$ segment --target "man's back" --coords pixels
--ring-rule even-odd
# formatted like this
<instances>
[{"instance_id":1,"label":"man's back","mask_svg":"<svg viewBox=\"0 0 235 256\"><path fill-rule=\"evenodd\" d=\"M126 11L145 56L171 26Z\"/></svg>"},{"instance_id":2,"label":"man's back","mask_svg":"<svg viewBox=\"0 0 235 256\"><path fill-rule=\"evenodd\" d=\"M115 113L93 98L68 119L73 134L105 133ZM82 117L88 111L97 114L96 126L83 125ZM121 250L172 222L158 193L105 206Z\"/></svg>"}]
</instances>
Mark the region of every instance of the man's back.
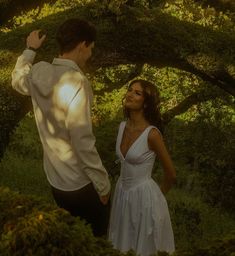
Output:
<instances>
[{"instance_id":1,"label":"man's back","mask_svg":"<svg viewBox=\"0 0 235 256\"><path fill-rule=\"evenodd\" d=\"M27 38L26 42L27 48L18 59L12 74L12 84L13 88L22 94L31 96L37 125L43 147L44 155L44 168L49 182L51 186L53 195L57 205L68 210L71 214L85 219L91 224L95 234L100 235L105 234L108 223L108 203L110 192L110 184L107 172L102 164L101 160L95 146L95 138L92 131L91 111L92 95L92 91L87 79L79 67L84 67L85 63L91 56L96 34L95 28L87 22L74 18L66 21L59 27L56 37L60 49L59 58L55 58L52 64L45 62L40 62L34 65L33 64L37 49L41 46L46 36L39 36L40 30L32 31ZM94 215L94 210L98 215Z\"/></svg>"},{"instance_id":2,"label":"man's back","mask_svg":"<svg viewBox=\"0 0 235 256\"><path fill-rule=\"evenodd\" d=\"M72 190L77 189L90 181L80 169L79 161L75 150L72 145L70 133L66 123L70 105L82 87L88 92L90 104L92 97L92 93L87 80L76 64L69 60L55 59L52 64L45 62L40 62L34 65L30 74L29 93L32 98L32 101L37 125L44 152L44 168L50 184L59 189L68 190ZM79 109L75 110L79 112Z\"/></svg>"}]
</instances>

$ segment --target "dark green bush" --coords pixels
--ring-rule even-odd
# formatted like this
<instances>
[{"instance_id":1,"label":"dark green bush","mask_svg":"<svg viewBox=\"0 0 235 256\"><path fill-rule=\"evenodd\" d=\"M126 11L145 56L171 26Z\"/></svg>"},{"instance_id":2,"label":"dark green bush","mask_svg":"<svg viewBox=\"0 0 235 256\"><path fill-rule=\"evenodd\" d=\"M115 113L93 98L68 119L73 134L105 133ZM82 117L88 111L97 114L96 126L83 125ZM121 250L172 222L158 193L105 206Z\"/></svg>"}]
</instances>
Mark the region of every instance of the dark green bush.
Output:
<instances>
[{"instance_id":1,"label":"dark green bush","mask_svg":"<svg viewBox=\"0 0 235 256\"><path fill-rule=\"evenodd\" d=\"M91 229L87 227L79 220L74 218L67 212L61 209L57 209L49 211L43 211L35 210L21 218L18 218L17 222L11 221L4 225L4 228L0 245L0 254L3 255L73 255L78 251L77 255L81 255L85 256L92 255L91 252L95 252L96 246L95 239L92 234ZM86 247L89 243L89 249Z\"/></svg>"},{"instance_id":2,"label":"dark green bush","mask_svg":"<svg viewBox=\"0 0 235 256\"><path fill-rule=\"evenodd\" d=\"M35 196L24 196L16 192L11 191L7 188L0 187L0 233L4 232L3 231L4 225L11 221L11 226L12 224L13 226L14 222L18 222L18 218L23 218L34 211L38 210L41 211L50 211L55 209L55 206L46 203L41 199Z\"/></svg>"},{"instance_id":3,"label":"dark green bush","mask_svg":"<svg viewBox=\"0 0 235 256\"><path fill-rule=\"evenodd\" d=\"M202 248L196 248L192 250L188 251L180 251L176 252L174 256L234 256L235 254L235 232L234 232L224 237L225 238L215 240L206 247Z\"/></svg>"},{"instance_id":4,"label":"dark green bush","mask_svg":"<svg viewBox=\"0 0 235 256\"><path fill-rule=\"evenodd\" d=\"M113 249L111 243L102 238L94 237L89 225L77 217L72 217L68 212L53 205L45 203L42 199L32 196L22 195L16 192L11 191L7 188L0 187L0 256L46 256L44 255L56 256L136 256L132 250L125 254L121 253L117 250ZM173 256L232 256L235 251L235 232L223 238L215 240L207 246L200 248L194 246L186 251L177 250ZM182 215L190 231L200 237L200 226L200 216L195 207L191 209L185 204L174 208L178 215ZM168 254L160 251L157 256L168 256ZM182 223L177 224L182 226Z\"/></svg>"},{"instance_id":5,"label":"dark green bush","mask_svg":"<svg viewBox=\"0 0 235 256\"><path fill-rule=\"evenodd\" d=\"M235 192L235 180L234 169L226 169L228 170L220 169L209 170L201 170L201 176L205 177L201 180L201 185L202 189L200 190L205 190L205 187L207 192L203 196L206 202L213 206L218 206L224 209L228 212L233 216L235 216L235 206L234 202Z\"/></svg>"},{"instance_id":6,"label":"dark green bush","mask_svg":"<svg viewBox=\"0 0 235 256\"><path fill-rule=\"evenodd\" d=\"M117 250L113 249L111 243L102 238L98 238L94 237L91 228L83 221L76 217L71 216L68 212L53 205L46 203L38 197L22 195L16 192L11 191L7 188L0 188L0 256L27 256L31 255L38 256L43 256L47 255L54 256L108 256L120 256L124 255ZM126 254L127 256L136 255L131 251Z\"/></svg>"},{"instance_id":7,"label":"dark green bush","mask_svg":"<svg viewBox=\"0 0 235 256\"><path fill-rule=\"evenodd\" d=\"M235 210L234 200L235 192L235 185L234 187L235 175L234 171L235 165L234 159L235 141L234 136L235 132L232 112L226 112L225 109L229 110L221 104L220 100L216 100L212 103L208 102L201 107L201 112L196 119L190 122L183 122L179 119L174 119L167 128L168 135L170 139L170 145L173 157L178 163L180 161L187 165L187 172L181 175L178 175L178 187L198 194L212 206L215 207L221 207L223 210L228 211L234 216ZM216 108L214 105L217 103Z\"/></svg>"},{"instance_id":8,"label":"dark green bush","mask_svg":"<svg viewBox=\"0 0 235 256\"><path fill-rule=\"evenodd\" d=\"M23 0L1 0L0 3L0 23L4 23L15 15L19 15L22 11L27 11L33 8L39 7L43 5L45 3L51 3L54 1L52 0L36 0L38 1L32 0L25 1ZM14 8L12 7L13 5L14 7Z\"/></svg>"}]
</instances>

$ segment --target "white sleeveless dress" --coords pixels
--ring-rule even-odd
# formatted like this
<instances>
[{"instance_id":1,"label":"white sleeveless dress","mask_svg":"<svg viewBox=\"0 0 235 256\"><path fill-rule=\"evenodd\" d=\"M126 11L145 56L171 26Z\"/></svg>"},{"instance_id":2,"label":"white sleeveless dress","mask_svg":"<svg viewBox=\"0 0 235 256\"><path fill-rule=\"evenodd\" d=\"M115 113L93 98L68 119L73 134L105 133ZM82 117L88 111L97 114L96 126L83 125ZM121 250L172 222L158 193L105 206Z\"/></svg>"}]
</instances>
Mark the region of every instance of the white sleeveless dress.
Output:
<instances>
[{"instance_id":1,"label":"white sleeveless dress","mask_svg":"<svg viewBox=\"0 0 235 256\"><path fill-rule=\"evenodd\" d=\"M167 203L165 198L156 182L151 177L156 154L148 148L148 137L149 131L153 128L158 129L153 126L148 126L136 140L129 149L124 158L121 152L120 147L126 123L125 121L120 124L116 145L116 151L121 163L121 171L120 176L116 184L112 205L108 238L112 243L115 248L123 252L133 249L139 255L144 256L148 256L159 251L165 251L171 254L175 249L173 232Z\"/></svg>"}]
</instances>

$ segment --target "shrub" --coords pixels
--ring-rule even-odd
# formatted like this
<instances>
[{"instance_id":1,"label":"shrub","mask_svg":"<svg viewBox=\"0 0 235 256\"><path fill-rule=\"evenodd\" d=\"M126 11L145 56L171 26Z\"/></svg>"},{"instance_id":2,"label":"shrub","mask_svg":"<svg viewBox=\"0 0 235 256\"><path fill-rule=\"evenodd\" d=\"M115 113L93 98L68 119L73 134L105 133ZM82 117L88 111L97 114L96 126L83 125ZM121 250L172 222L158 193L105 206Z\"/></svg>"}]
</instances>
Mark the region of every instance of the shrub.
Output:
<instances>
[{"instance_id":1,"label":"shrub","mask_svg":"<svg viewBox=\"0 0 235 256\"><path fill-rule=\"evenodd\" d=\"M183 190L173 189L167 196L168 201L169 209L171 216L172 223L175 239L177 249L184 250L189 252L194 249L203 248L211 245L212 241L216 239L222 239L228 234L234 231L235 224L234 219L217 208L212 208L207 205L202 199L195 195L189 195L189 192L185 193L181 191Z\"/></svg>"},{"instance_id":2,"label":"shrub","mask_svg":"<svg viewBox=\"0 0 235 256\"><path fill-rule=\"evenodd\" d=\"M174 254L174 256L234 256L235 254L235 232L232 232L232 233L221 239L217 239L215 240L206 247L202 248L197 248L192 250L186 251L179 251Z\"/></svg>"},{"instance_id":3,"label":"shrub","mask_svg":"<svg viewBox=\"0 0 235 256\"><path fill-rule=\"evenodd\" d=\"M112 247L111 243L103 238L94 237L90 226L78 217L73 217L65 210L59 208L54 205L48 204L38 197L22 195L16 192L11 191L7 188L0 187L0 256L43 256L47 255L54 256L133 256L137 255L132 250L126 253L122 253ZM202 248L198 245L193 245L183 251L180 247L173 256L197 256L201 255L208 256L225 256L232 255L235 250L235 231L229 235L215 240L211 243L207 242ZM177 219L184 218L185 224L178 223L180 226L184 225L189 228L188 233L192 233L200 238L202 228L201 223L201 215L197 206L189 207L190 203L180 204L180 200L174 203L173 222L177 224ZM169 256L166 252L159 252L157 256Z\"/></svg>"},{"instance_id":4,"label":"shrub","mask_svg":"<svg viewBox=\"0 0 235 256\"><path fill-rule=\"evenodd\" d=\"M7 188L0 187L0 194L0 256L27 256L31 255L38 256L43 256L47 255L54 256L108 256L119 256L125 255L112 247L111 243L102 238L98 238L94 237L90 226L78 217L71 216L67 211L50 204L45 203L42 199L34 196L30 196L22 195L16 192L11 191ZM134 252L130 251L125 256L135 256Z\"/></svg>"}]
</instances>

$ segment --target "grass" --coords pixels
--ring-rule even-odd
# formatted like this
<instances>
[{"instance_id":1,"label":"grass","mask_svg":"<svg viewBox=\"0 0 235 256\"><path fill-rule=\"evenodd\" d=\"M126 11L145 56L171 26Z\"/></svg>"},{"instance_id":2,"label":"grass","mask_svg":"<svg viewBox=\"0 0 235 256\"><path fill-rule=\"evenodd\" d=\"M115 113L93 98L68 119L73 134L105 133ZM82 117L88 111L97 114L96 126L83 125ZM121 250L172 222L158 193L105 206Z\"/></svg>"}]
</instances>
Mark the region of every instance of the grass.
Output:
<instances>
[{"instance_id":1,"label":"grass","mask_svg":"<svg viewBox=\"0 0 235 256\"><path fill-rule=\"evenodd\" d=\"M201 199L200 195L196 196L187 189L187 184L183 188L182 183L186 183L187 169L183 170L181 165L182 170L178 172L178 178L180 185L171 190L167 195L167 199L171 216L173 228L175 236L176 248L183 249L189 249L195 247L205 246L212 240L216 238L222 238L228 233L235 229L235 220L219 209L212 208ZM23 119L13 135L9 146L0 164L1 175L0 182L0 186L6 186L13 190L26 194L36 195L51 203L54 203L48 182L42 166L42 150L41 145L33 117L31 114ZM104 125L99 131L99 127L94 130L97 136L98 149L101 151L101 157L107 165L111 165L112 160L114 160L114 138L113 140L114 132L112 126L117 123ZM156 173L154 171L154 177L161 178L161 168L157 165ZM102 137L107 139L102 143ZM114 173L118 174L118 168ZM107 136L107 134L112 134L112 136Z\"/></svg>"},{"instance_id":2,"label":"grass","mask_svg":"<svg viewBox=\"0 0 235 256\"><path fill-rule=\"evenodd\" d=\"M51 194L50 187L47 181L46 176L43 169L42 154L42 149L40 140L37 132L35 123L31 113L20 122L20 123L15 132L11 137L11 141L7 150L4 155L3 159L0 163L1 176L0 181L0 186L6 186L13 190L19 191L20 193L37 195L44 198L44 199L53 203L54 202Z\"/></svg>"},{"instance_id":3,"label":"grass","mask_svg":"<svg viewBox=\"0 0 235 256\"><path fill-rule=\"evenodd\" d=\"M0 182L0 186L6 186L13 190L18 191L21 193L28 194L38 195L48 201L53 202L52 195L51 197L50 187L46 179L44 171L42 167L42 161L37 159L33 159L29 157L25 158L17 154L13 154L12 152L7 152L0 164L1 176Z\"/></svg>"}]
</instances>

